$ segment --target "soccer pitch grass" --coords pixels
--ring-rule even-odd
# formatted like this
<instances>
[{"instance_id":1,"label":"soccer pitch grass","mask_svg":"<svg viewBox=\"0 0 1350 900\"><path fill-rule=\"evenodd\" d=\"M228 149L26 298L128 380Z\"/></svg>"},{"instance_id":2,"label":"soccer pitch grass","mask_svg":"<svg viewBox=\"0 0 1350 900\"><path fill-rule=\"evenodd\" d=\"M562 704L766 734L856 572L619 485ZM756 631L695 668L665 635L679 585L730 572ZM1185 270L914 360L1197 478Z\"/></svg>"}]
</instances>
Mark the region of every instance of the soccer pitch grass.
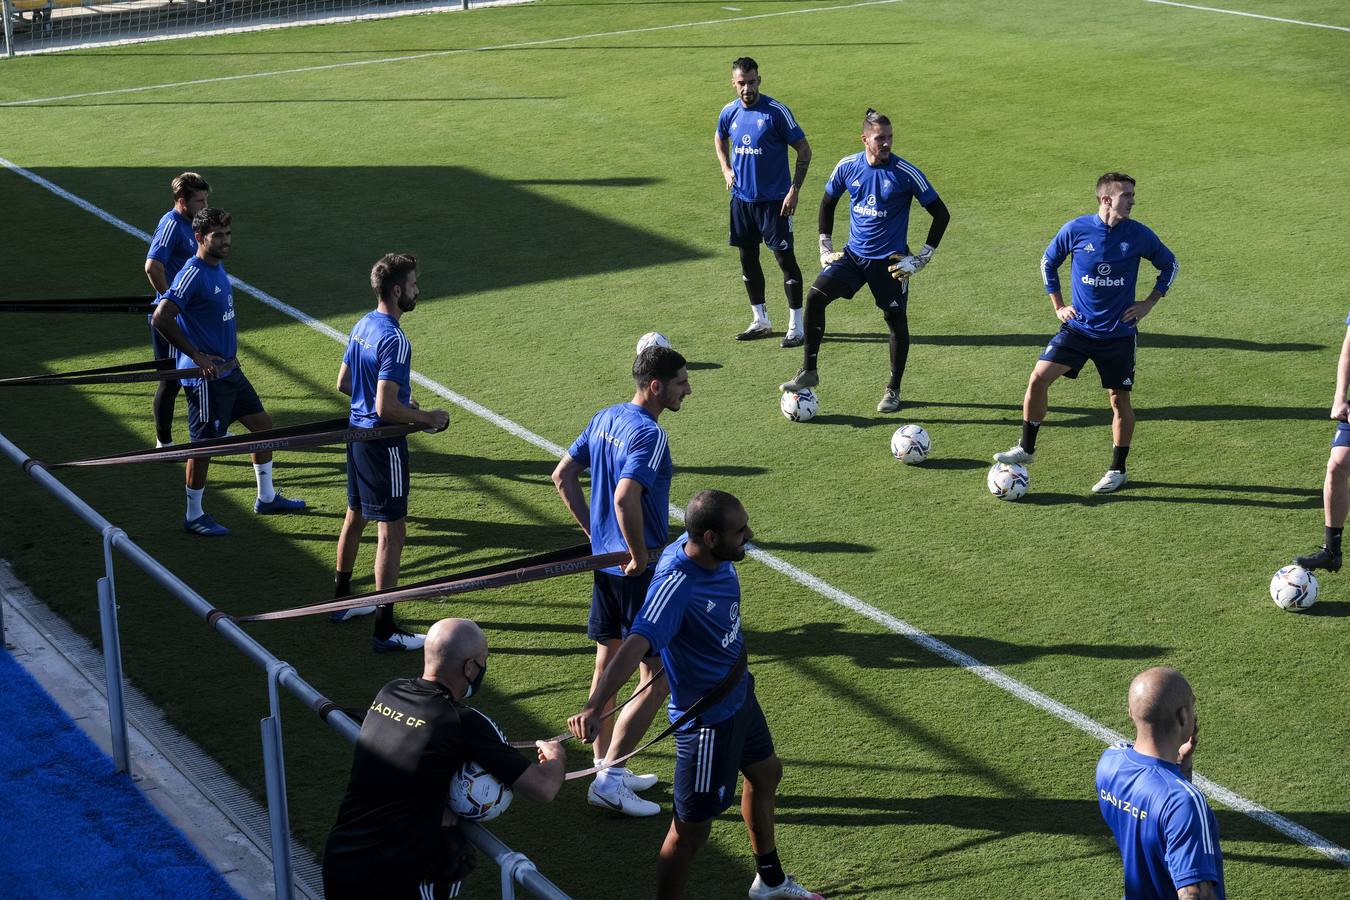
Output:
<instances>
[{"instance_id":1,"label":"soccer pitch grass","mask_svg":"<svg viewBox=\"0 0 1350 900\"><path fill-rule=\"evenodd\" d=\"M369 308L368 266L388 249L420 256L423 302L405 321L417 371L565 447L597 408L628 398L632 342L656 328L691 360L692 398L668 417L678 505L704 486L731 490L746 503L759 547L1109 727L1127 733L1125 686L1146 665L1176 665L1196 687L1203 730L1196 771L1345 848L1350 842L1345 802L1347 622L1345 575L1328 575L1311 613L1284 614L1265 595L1270 573L1321 538L1320 487L1343 312L1345 122L1350 120L1350 33L1130 0L1102 11L1070 2L837 4L772 2L544 3L538 5L152 44L3 62L0 102L82 95L0 109L0 155L145 231L169 205L168 179L188 167L202 172L235 222L230 272L343 333ZM740 566L751 668L785 765L777 838L786 867L829 898L1119 897L1121 864L1096 807L1092 776L1102 742L756 561ZM734 56L757 57L767 93L791 105L816 154L799 213L799 259L813 276L815 204L836 159L855 151L863 109L875 105L895 121L896 152L923 168L953 212L953 223L932 266L913 281L913 341L900 415L874 413L886 376L885 329L867 294L831 305L817 420L795 425L778 414L776 385L799 366L800 352L729 340L748 320L710 140ZM1056 384L1026 499L999 504L983 488L989 455L1016 440L1026 374L1056 324L1038 280L1038 257L1062 221L1093 209L1092 182L1108 168L1139 178L1137 216L1178 253L1181 278L1141 327L1132 483L1113 497L1088 494L1109 461L1108 409L1094 373ZM280 456L277 485L312 505L306 516L254 518L247 462L214 462L206 508L235 534L218 542L182 533L182 467L155 464L58 476L223 610L243 613L327 599L345 493L341 451ZM579 538L549 481L553 457L485 419L454 409L447 433L415 438L406 582L574 543ZM584 700L594 652L583 634L590 580L576 577L400 608L403 621L422 628L445 614L478 619L494 655L481 703L513 739L553 735ZM147 580L118 566L127 674L243 782L263 792L256 719L266 714L264 678ZM6 298L128 294L143 290L144 243L10 171L0 173ZM576 898L645 898L668 819L609 819L572 783L547 807L520 801L492 828ZM151 445L149 387L11 389L0 398L0 432L49 462ZM43 598L96 640L97 537L5 466L0 551ZM341 414L336 342L237 291L242 363L280 426ZM303 620L252 626L251 632L341 705L363 709L384 680L420 671L420 655L373 657L367 624ZM1278 898L1343 894L1346 868L1217 802L1230 897ZM7 317L5 376L144 360L147 329L137 316ZM351 749L292 701L284 711L291 814L301 838L320 847L346 782ZM696 865L689 897L741 897L753 874L742 823L729 810ZM934 455L920 468L897 464L886 442L905 421L930 430ZM1347 26L1341 3L1262 3L1262 15ZM668 810L673 748L664 743L638 765L664 778L652 795ZM787 314L766 252L771 314L780 332ZM498 895L487 863L466 895ZM356 586L370 586L369 538Z\"/></svg>"}]
</instances>

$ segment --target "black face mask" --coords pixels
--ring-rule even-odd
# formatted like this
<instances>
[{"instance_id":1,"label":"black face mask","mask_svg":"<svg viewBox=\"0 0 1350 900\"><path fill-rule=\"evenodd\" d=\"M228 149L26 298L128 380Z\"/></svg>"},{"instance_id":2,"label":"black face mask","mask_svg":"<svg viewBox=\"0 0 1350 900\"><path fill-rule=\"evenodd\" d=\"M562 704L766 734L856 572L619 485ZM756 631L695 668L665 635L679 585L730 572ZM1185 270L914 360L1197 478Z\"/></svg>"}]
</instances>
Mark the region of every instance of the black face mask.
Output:
<instances>
[{"instance_id":1,"label":"black face mask","mask_svg":"<svg viewBox=\"0 0 1350 900\"><path fill-rule=\"evenodd\" d=\"M464 699L469 699L476 693L481 686L487 669L486 664L480 664L478 673L473 679L469 681L465 692Z\"/></svg>"}]
</instances>

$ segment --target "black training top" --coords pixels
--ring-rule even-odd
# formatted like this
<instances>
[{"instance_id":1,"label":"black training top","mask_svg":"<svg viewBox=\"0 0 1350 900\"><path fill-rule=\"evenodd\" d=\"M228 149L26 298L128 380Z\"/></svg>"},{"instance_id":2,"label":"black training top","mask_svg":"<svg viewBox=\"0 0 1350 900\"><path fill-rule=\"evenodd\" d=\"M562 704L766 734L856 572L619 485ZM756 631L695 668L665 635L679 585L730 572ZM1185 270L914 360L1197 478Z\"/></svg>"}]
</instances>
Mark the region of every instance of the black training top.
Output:
<instances>
[{"instance_id":1,"label":"black training top","mask_svg":"<svg viewBox=\"0 0 1350 900\"><path fill-rule=\"evenodd\" d=\"M325 875L363 879L382 873L429 877L440 864L442 816L452 775L467 761L475 761L504 784L512 785L531 764L520 752L508 746L493 722L475 709L459 704L444 686L418 678L392 680L381 689L366 715L355 751L350 781L324 852Z\"/></svg>"}]
</instances>

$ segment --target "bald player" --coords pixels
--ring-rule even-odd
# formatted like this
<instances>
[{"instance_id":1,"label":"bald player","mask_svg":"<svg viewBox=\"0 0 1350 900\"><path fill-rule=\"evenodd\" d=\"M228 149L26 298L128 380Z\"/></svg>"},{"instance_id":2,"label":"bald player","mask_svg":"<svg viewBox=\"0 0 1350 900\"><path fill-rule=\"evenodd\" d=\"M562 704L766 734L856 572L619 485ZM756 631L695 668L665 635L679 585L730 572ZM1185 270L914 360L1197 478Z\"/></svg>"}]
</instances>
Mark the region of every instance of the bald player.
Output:
<instances>
[{"instance_id":1,"label":"bald player","mask_svg":"<svg viewBox=\"0 0 1350 900\"><path fill-rule=\"evenodd\" d=\"M1137 732L1134 744L1123 742L1104 751L1095 773L1099 808L1121 851L1125 878L1125 900L1222 900L1226 897L1216 818L1199 790L1192 785L1192 757L1198 738L1195 695L1186 679L1175 668L1155 667L1138 674L1129 687L1128 710Z\"/></svg>"},{"instance_id":2,"label":"bald player","mask_svg":"<svg viewBox=\"0 0 1350 900\"><path fill-rule=\"evenodd\" d=\"M479 626L466 619L442 619L431 626L424 645L424 670L420 678L397 678L381 688L365 717L357 743L350 781L324 852L323 869L325 893L329 900L348 898L445 898L457 895L470 855L445 801L453 773L469 760L477 763L504 784L534 801L549 802L557 794L564 777L564 754L558 742L537 742L537 764L507 745L499 729L486 715L462 703L479 692L487 669L489 643Z\"/></svg>"}]
</instances>

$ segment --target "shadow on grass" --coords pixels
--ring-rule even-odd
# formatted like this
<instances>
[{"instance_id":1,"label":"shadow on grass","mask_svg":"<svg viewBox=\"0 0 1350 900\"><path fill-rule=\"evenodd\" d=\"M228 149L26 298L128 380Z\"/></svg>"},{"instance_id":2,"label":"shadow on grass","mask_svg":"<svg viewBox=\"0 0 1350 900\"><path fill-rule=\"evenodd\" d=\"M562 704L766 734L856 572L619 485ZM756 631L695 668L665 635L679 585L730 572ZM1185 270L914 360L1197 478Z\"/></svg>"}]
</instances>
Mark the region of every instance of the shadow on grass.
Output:
<instances>
[{"instance_id":1,"label":"shadow on grass","mask_svg":"<svg viewBox=\"0 0 1350 900\"><path fill-rule=\"evenodd\" d=\"M1288 407L1230 404L1198 404L1192 405L1158 406L1138 405L1136 409L1140 423L1159 421L1208 421L1221 422L1305 420L1328 421L1325 407ZM906 411L922 408L1001 412L1006 414L999 418L978 417L942 418L923 416L921 421L926 424L981 425L1015 425L1021 422L1022 408L1019 403L984 403L910 400L905 400ZM1104 397L1101 407L1055 406L1052 392L1050 412L1045 424L1047 429L1070 427L1097 427L1109 425L1112 419L1111 412ZM827 418L818 416L817 421Z\"/></svg>"},{"instance_id":2,"label":"shadow on grass","mask_svg":"<svg viewBox=\"0 0 1350 900\"><path fill-rule=\"evenodd\" d=\"M1034 487L1017 503L1032 506L1051 506L1074 505L1090 507L1113 503L1146 502L1232 506L1293 510L1322 508L1322 499L1313 488L1295 488L1255 485L1130 481L1118 492L1101 495L1088 493L1076 494L1036 491ZM1201 497L1168 493L1151 493L1157 489L1218 492L1226 495ZM1272 497L1286 497L1291 499L1276 499Z\"/></svg>"},{"instance_id":3,"label":"shadow on grass","mask_svg":"<svg viewBox=\"0 0 1350 900\"><path fill-rule=\"evenodd\" d=\"M783 541L755 541L753 545L763 550L817 553L872 553L878 550L875 546L857 543L838 541L803 541L799 542Z\"/></svg>"},{"instance_id":4,"label":"shadow on grass","mask_svg":"<svg viewBox=\"0 0 1350 900\"><path fill-rule=\"evenodd\" d=\"M1231 350L1253 352L1312 352L1326 349L1326 345L1303 342L1264 342L1222 337L1198 335L1180 335L1141 331L1138 336L1139 350L1151 348L1198 350ZM910 341L915 345L1014 347L1040 348L1045 345L1054 332L1050 329L1044 333L1002 334L913 334ZM884 343L889 340L886 332L851 332L833 333L826 331L825 342Z\"/></svg>"}]
</instances>

